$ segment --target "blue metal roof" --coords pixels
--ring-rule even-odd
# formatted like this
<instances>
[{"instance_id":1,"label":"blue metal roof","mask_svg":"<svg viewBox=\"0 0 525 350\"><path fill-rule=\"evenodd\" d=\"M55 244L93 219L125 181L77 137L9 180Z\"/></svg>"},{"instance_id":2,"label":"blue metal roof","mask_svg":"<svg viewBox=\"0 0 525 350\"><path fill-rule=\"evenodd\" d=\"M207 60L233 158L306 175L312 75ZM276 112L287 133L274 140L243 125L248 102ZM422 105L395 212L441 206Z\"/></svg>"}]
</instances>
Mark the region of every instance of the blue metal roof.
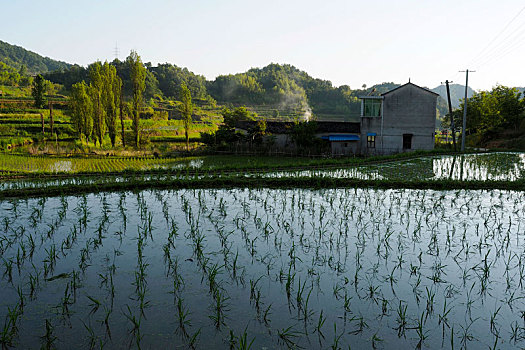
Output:
<instances>
[{"instance_id":1,"label":"blue metal roof","mask_svg":"<svg viewBox=\"0 0 525 350\"><path fill-rule=\"evenodd\" d=\"M329 135L328 138L329 141L357 141L360 139L358 135Z\"/></svg>"}]
</instances>

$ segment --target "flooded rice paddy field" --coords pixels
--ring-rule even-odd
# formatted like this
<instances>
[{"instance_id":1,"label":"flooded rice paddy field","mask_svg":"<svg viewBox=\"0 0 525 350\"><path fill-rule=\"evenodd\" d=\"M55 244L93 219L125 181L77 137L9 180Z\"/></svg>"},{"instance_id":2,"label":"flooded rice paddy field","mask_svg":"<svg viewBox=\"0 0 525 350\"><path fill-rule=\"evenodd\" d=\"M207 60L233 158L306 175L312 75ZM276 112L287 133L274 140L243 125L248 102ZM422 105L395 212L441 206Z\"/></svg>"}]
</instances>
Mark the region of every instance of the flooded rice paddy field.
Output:
<instances>
[{"instance_id":1,"label":"flooded rice paddy field","mask_svg":"<svg viewBox=\"0 0 525 350\"><path fill-rule=\"evenodd\" d=\"M6 154L0 154L0 171L7 171L19 173L54 173L61 174L68 173L72 174L77 173L99 173L129 171L143 171L159 169L178 169L186 167L199 167L203 162L194 157L168 158L126 157L120 157L76 158L40 156L33 156Z\"/></svg>"},{"instance_id":2,"label":"flooded rice paddy field","mask_svg":"<svg viewBox=\"0 0 525 350\"><path fill-rule=\"evenodd\" d=\"M490 348L513 349L525 346L525 275L525 193L505 191L443 191L348 189L308 190L233 189L229 190L191 190L106 193L79 196L8 200L0 202L0 290L1 344L21 348L174 348L310 348Z\"/></svg>"}]
</instances>

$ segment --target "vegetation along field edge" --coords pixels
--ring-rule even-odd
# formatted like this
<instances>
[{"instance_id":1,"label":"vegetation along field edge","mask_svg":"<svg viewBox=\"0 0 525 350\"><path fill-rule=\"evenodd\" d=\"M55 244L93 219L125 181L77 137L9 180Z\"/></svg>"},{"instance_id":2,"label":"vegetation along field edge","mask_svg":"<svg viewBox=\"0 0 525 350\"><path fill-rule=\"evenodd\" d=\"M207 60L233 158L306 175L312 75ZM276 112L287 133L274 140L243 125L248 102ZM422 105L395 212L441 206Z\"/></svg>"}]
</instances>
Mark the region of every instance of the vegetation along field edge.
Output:
<instances>
[{"instance_id":1,"label":"vegetation along field edge","mask_svg":"<svg viewBox=\"0 0 525 350\"><path fill-rule=\"evenodd\" d=\"M339 188L416 189L443 190L502 190L525 191L525 179L514 181L483 181L436 180L412 181L386 180L365 180L361 179L296 177L267 178L255 177L250 178L234 176L230 177L187 178L163 180L155 179L150 180L131 178L124 182L83 184L63 186L51 186L43 188L34 188L12 189L0 191L0 199L51 196L74 195L89 193L124 191L137 191L151 189L161 189L236 188L308 188L312 189Z\"/></svg>"}]
</instances>

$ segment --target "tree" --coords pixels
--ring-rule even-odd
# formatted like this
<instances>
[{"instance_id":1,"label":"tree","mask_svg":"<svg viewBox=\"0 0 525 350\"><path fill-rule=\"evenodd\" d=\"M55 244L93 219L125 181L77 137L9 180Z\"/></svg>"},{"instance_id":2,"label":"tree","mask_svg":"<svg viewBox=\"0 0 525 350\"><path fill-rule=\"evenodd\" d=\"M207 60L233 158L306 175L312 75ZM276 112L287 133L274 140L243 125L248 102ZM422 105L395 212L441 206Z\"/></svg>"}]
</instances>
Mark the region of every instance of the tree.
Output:
<instances>
[{"instance_id":1,"label":"tree","mask_svg":"<svg viewBox=\"0 0 525 350\"><path fill-rule=\"evenodd\" d=\"M103 85L102 64L98 61L89 66L89 73L91 82L90 85L90 92L91 98L93 102L93 119L95 138L95 145L97 138L101 147L102 146L105 133L106 129L106 125L104 116L103 99Z\"/></svg>"},{"instance_id":2,"label":"tree","mask_svg":"<svg viewBox=\"0 0 525 350\"><path fill-rule=\"evenodd\" d=\"M167 97L179 97L182 83L185 83L187 87L190 91L193 98L199 98L203 99L207 97L206 86L206 80L204 76L196 75L185 68L181 68L166 62L165 64L160 64L156 67L152 67L148 68L148 71L152 72L157 81L158 89Z\"/></svg>"},{"instance_id":3,"label":"tree","mask_svg":"<svg viewBox=\"0 0 525 350\"><path fill-rule=\"evenodd\" d=\"M481 91L476 93L468 99L467 118L468 134L478 134L481 145L488 143L489 141L505 132L512 131L517 133L522 122L525 118L525 105L518 89L499 85L488 91ZM462 114L464 106L464 102L462 102L458 111L461 113L454 112L455 120L456 123L461 123L461 118L457 118Z\"/></svg>"},{"instance_id":4,"label":"tree","mask_svg":"<svg viewBox=\"0 0 525 350\"><path fill-rule=\"evenodd\" d=\"M267 125L265 120L258 120L255 126L249 130L249 135L251 143L252 142L255 144L260 144L263 142L263 138L267 133L266 134Z\"/></svg>"},{"instance_id":5,"label":"tree","mask_svg":"<svg viewBox=\"0 0 525 350\"><path fill-rule=\"evenodd\" d=\"M316 138L317 123L314 121L307 121L303 122L295 122L291 135L292 139L299 148L308 148L315 144Z\"/></svg>"},{"instance_id":6,"label":"tree","mask_svg":"<svg viewBox=\"0 0 525 350\"><path fill-rule=\"evenodd\" d=\"M232 110L224 108L221 112L224 122L224 126L229 129L235 129L237 122L244 121L254 121L256 114L251 112L245 107L238 107Z\"/></svg>"},{"instance_id":7,"label":"tree","mask_svg":"<svg viewBox=\"0 0 525 350\"><path fill-rule=\"evenodd\" d=\"M192 120L192 114L193 108L190 91L187 87L185 83L182 83L181 88L181 101L182 103L180 108L184 124L186 143L187 149L189 152L189 131Z\"/></svg>"},{"instance_id":8,"label":"tree","mask_svg":"<svg viewBox=\"0 0 525 350\"><path fill-rule=\"evenodd\" d=\"M84 136L87 140L91 137L93 130L93 104L89 95L89 88L84 81L73 85L70 100L71 115L74 128L81 137Z\"/></svg>"},{"instance_id":9,"label":"tree","mask_svg":"<svg viewBox=\"0 0 525 350\"><path fill-rule=\"evenodd\" d=\"M46 81L41 74L37 75L33 82L32 87L32 95L35 101L34 104L35 107L40 109L41 108L45 108L46 101L45 98L44 93L45 95L47 85Z\"/></svg>"},{"instance_id":10,"label":"tree","mask_svg":"<svg viewBox=\"0 0 525 350\"><path fill-rule=\"evenodd\" d=\"M140 109L142 105L143 101L143 95L145 88L146 69L143 64L139 55L135 51L131 51L130 55L127 58L127 62L130 68L130 72L132 87L133 96L132 101L133 108L132 123L132 128L134 133L135 143L136 147L138 147L140 139L139 133L140 113Z\"/></svg>"},{"instance_id":11,"label":"tree","mask_svg":"<svg viewBox=\"0 0 525 350\"><path fill-rule=\"evenodd\" d=\"M524 117L523 113L524 111L524 105L521 99L521 94L517 88L511 88L499 85L494 87L491 93L496 102L496 107L500 114L504 116L504 126L513 129L517 131Z\"/></svg>"},{"instance_id":12,"label":"tree","mask_svg":"<svg viewBox=\"0 0 525 350\"><path fill-rule=\"evenodd\" d=\"M105 113L105 121L111 141L112 147L115 147L115 143L117 131L116 127L117 111L119 107L121 82L117 75L115 67L111 65L106 61L102 67L102 103Z\"/></svg>"},{"instance_id":13,"label":"tree","mask_svg":"<svg viewBox=\"0 0 525 350\"><path fill-rule=\"evenodd\" d=\"M124 116L124 111L123 90L123 84L122 80L118 75L117 78L117 84L119 92L119 113L121 125L121 134L122 146L125 147L125 137Z\"/></svg>"}]
</instances>

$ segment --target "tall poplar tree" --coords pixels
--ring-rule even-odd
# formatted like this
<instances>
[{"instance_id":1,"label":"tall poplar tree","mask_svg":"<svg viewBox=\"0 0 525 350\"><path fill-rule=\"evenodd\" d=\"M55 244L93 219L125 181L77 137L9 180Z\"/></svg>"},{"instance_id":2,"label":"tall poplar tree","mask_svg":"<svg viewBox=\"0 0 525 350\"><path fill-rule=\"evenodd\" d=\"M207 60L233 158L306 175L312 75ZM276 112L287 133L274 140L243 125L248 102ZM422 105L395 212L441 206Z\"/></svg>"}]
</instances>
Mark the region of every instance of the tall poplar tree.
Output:
<instances>
[{"instance_id":1,"label":"tall poplar tree","mask_svg":"<svg viewBox=\"0 0 525 350\"><path fill-rule=\"evenodd\" d=\"M126 58L128 65L129 63L133 95L132 104L133 108L132 115L132 128L134 133L135 145L137 147L139 146L140 136L140 131L139 127L140 119L140 109L142 105L143 101L143 94L145 87L146 70L143 64L139 55L135 51L131 51L130 55Z\"/></svg>"},{"instance_id":2,"label":"tall poplar tree","mask_svg":"<svg viewBox=\"0 0 525 350\"><path fill-rule=\"evenodd\" d=\"M102 73L102 64L98 61L89 66L90 86L90 93L93 103L93 129L95 136L95 145L97 138L101 147L106 130L106 125L104 116L103 99L102 94L104 81Z\"/></svg>"},{"instance_id":3,"label":"tall poplar tree","mask_svg":"<svg viewBox=\"0 0 525 350\"><path fill-rule=\"evenodd\" d=\"M89 88L83 80L82 82L72 85L72 88L70 100L70 106L72 114L72 119L73 125L80 137L84 136L88 141L91 136L93 131L93 104L89 95Z\"/></svg>"},{"instance_id":4,"label":"tall poplar tree","mask_svg":"<svg viewBox=\"0 0 525 350\"><path fill-rule=\"evenodd\" d=\"M116 68L106 61L102 67L102 93L101 98L104 111L105 121L112 146L114 148L117 131L116 123L120 98L120 86L121 82L117 75Z\"/></svg>"},{"instance_id":5,"label":"tall poplar tree","mask_svg":"<svg viewBox=\"0 0 525 350\"><path fill-rule=\"evenodd\" d=\"M121 78L117 75L117 82L115 86L115 89L114 93L116 94L118 91L119 99L119 114L121 125L121 136L122 146L125 147L125 133L124 122L123 105L124 101L123 100L123 83Z\"/></svg>"},{"instance_id":6,"label":"tall poplar tree","mask_svg":"<svg viewBox=\"0 0 525 350\"><path fill-rule=\"evenodd\" d=\"M184 125L186 142L187 149L189 152L189 130L191 125L192 119L192 115L193 107L191 97L191 92L183 81L181 85L181 101L182 103L180 109L182 116Z\"/></svg>"},{"instance_id":7,"label":"tall poplar tree","mask_svg":"<svg viewBox=\"0 0 525 350\"><path fill-rule=\"evenodd\" d=\"M46 102L44 94L45 94L46 86L46 81L41 74L37 75L33 81L32 90L31 92L34 99L35 100L34 105L37 108L44 108Z\"/></svg>"}]
</instances>

